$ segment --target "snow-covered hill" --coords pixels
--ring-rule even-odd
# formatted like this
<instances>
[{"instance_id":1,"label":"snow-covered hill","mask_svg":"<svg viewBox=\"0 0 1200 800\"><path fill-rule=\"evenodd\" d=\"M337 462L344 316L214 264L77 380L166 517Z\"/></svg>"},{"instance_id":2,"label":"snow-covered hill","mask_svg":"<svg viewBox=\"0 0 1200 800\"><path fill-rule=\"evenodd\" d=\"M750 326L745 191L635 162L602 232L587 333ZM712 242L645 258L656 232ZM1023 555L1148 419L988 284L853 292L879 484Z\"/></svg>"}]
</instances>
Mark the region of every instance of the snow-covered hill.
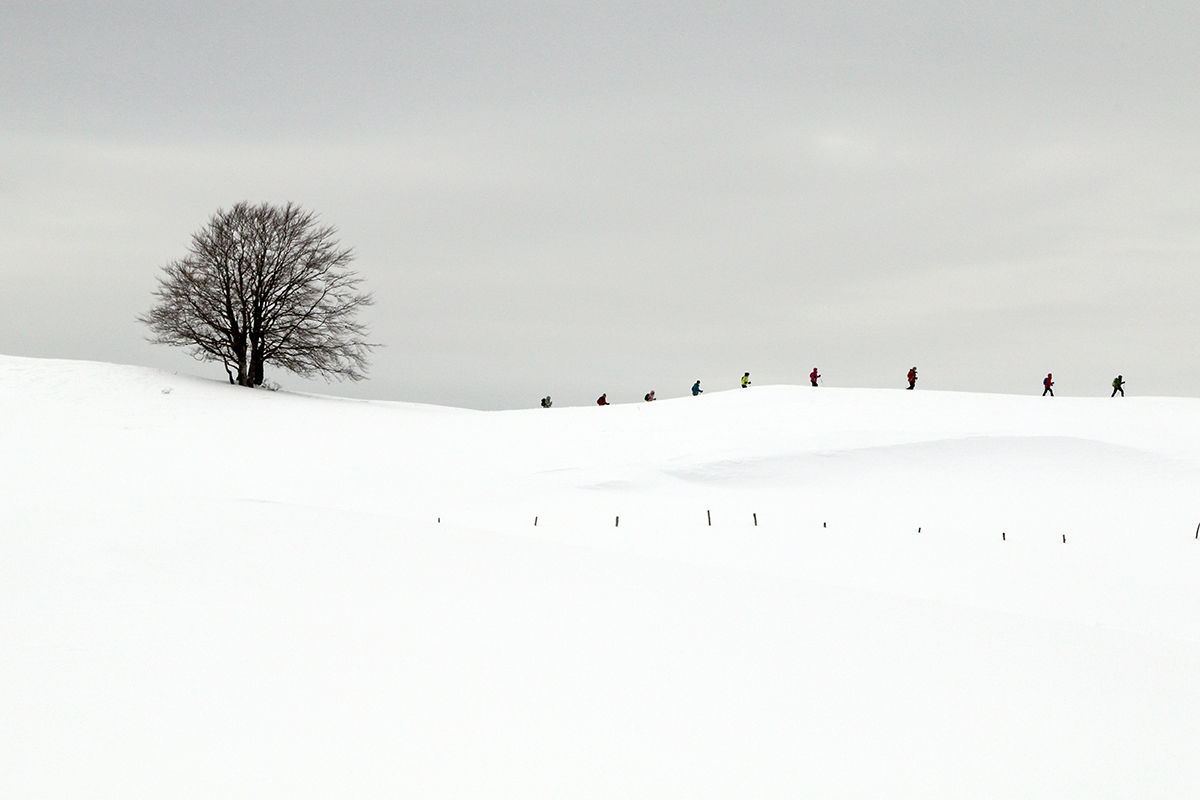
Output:
<instances>
[{"instance_id":1,"label":"snow-covered hill","mask_svg":"<svg viewBox=\"0 0 1200 800\"><path fill-rule=\"evenodd\" d=\"M7 797L952 798L1193 797L1200 774L1200 400L1171 398L1058 398L773 386L625 406L486 412L253 391L134 367L0 357L0 795Z\"/></svg>"}]
</instances>

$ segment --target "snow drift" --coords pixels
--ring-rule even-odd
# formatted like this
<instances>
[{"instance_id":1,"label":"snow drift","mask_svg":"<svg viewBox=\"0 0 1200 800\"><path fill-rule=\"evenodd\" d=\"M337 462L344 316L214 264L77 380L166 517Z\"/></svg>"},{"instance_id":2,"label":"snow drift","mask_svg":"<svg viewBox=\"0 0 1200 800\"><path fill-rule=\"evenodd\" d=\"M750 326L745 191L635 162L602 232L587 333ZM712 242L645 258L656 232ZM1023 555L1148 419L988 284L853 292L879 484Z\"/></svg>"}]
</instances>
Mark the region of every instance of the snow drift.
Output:
<instances>
[{"instance_id":1,"label":"snow drift","mask_svg":"<svg viewBox=\"0 0 1200 800\"><path fill-rule=\"evenodd\" d=\"M487 412L256 391L134 367L0 357L0 445L0 789L6 797L615 797L1008 798L1189 797L1200 782L1200 580L1200 400L1171 398L1057 398L775 386L628 405Z\"/></svg>"}]
</instances>

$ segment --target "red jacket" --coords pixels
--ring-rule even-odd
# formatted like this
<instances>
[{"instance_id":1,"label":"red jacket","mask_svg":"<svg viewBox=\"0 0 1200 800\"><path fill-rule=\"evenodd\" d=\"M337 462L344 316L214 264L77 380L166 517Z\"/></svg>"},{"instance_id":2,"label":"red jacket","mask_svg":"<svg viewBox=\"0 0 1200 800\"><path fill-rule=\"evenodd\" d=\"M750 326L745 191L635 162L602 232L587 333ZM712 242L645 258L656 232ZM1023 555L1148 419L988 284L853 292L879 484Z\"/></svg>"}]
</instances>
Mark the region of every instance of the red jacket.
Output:
<instances>
[{"instance_id":1,"label":"red jacket","mask_svg":"<svg viewBox=\"0 0 1200 800\"><path fill-rule=\"evenodd\" d=\"M916 380L917 375L915 370L910 369L907 375L907 379L911 382Z\"/></svg>"},{"instance_id":2,"label":"red jacket","mask_svg":"<svg viewBox=\"0 0 1200 800\"><path fill-rule=\"evenodd\" d=\"M597 401L598 405L607 405L609 404L606 399L606 394L600 396Z\"/></svg>"}]
</instances>

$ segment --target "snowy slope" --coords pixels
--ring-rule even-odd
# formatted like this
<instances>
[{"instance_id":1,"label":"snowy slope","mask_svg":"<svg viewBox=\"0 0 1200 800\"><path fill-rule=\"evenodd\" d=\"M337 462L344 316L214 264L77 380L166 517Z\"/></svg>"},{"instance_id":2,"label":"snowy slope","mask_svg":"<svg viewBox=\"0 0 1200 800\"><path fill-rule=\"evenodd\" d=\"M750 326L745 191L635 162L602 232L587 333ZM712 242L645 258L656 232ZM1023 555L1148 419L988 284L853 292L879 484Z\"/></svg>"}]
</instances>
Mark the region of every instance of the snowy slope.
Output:
<instances>
[{"instance_id":1,"label":"snowy slope","mask_svg":"<svg viewBox=\"0 0 1200 800\"><path fill-rule=\"evenodd\" d=\"M0 357L0 448L0 795L7 797L915 797L1191 797L1200 781L1200 695L1195 678L1200 662L1200 400L1169 398L1054 398L778 386L625 406L486 412L253 391L134 367Z\"/></svg>"}]
</instances>

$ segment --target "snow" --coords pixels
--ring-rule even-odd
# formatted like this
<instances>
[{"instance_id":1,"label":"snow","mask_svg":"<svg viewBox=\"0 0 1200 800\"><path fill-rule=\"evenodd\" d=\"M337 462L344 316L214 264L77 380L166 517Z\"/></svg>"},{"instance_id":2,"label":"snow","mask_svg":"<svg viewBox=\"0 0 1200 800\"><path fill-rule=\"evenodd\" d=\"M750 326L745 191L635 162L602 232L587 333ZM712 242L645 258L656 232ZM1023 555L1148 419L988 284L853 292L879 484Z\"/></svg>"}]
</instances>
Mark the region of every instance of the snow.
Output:
<instances>
[{"instance_id":1,"label":"snow","mask_svg":"<svg viewBox=\"0 0 1200 800\"><path fill-rule=\"evenodd\" d=\"M1177 398L1047 398L938 392L769 386L621 406L489 412L256 391L131 366L0 357L0 788L3 797L626 798L1191 798L1200 782L1200 580L1200 400Z\"/></svg>"}]
</instances>

